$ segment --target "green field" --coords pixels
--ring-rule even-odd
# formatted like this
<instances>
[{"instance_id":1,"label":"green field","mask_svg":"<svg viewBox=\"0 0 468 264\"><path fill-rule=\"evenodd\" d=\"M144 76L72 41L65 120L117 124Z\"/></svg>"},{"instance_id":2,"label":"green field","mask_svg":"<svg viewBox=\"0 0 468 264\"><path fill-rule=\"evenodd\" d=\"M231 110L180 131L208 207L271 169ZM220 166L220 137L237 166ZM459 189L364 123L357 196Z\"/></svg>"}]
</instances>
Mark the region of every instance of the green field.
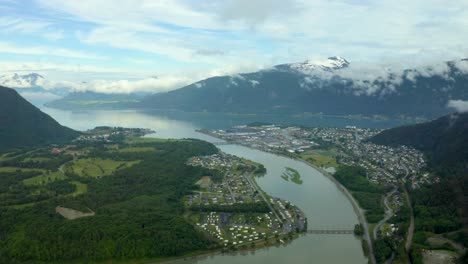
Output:
<instances>
[{"instance_id":1,"label":"green field","mask_svg":"<svg viewBox=\"0 0 468 264\"><path fill-rule=\"evenodd\" d=\"M66 167L67 172L71 172L80 176L86 176L95 177L106 176L110 175L114 172L119 169L128 168L140 162L138 161L116 161L108 159L92 158L85 159L80 159L74 162L70 165Z\"/></svg>"},{"instance_id":2,"label":"green field","mask_svg":"<svg viewBox=\"0 0 468 264\"><path fill-rule=\"evenodd\" d=\"M87 192L88 188L87 184L84 184L77 181L71 181L70 183L74 184L76 187L76 191L68 195L70 196L74 196L73 197L83 194Z\"/></svg>"},{"instance_id":3,"label":"green field","mask_svg":"<svg viewBox=\"0 0 468 264\"><path fill-rule=\"evenodd\" d=\"M0 173L3 172L7 172L7 173L20 171L24 172L39 171L44 171L40 169L18 168L16 167L0 167Z\"/></svg>"},{"instance_id":4,"label":"green field","mask_svg":"<svg viewBox=\"0 0 468 264\"><path fill-rule=\"evenodd\" d=\"M51 160L50 158L42 157L35 157L31 158L26 158L22 161L25 162L46 162Z\"/></svg>"},{"instance_id":5,"label":"green field","mask_svg":"<svg viewBox=\"0 0 468 264\"><path fill-rule=\"evenodd\" d=\"M23 180L23 183L26 185L40 185L45 184L58 180L65 179L67 178L62 172L58 171L57 172L53 172L51 173L45 174L31 178Z\"/></svg>"},{"instance_id":6,"label":"green field","mask_svg":"<svg viewBox=\"0 0 468 264\"><path fill-rule=\"evenodd\" d=\"M155 148L151 147L126 147L128 148L124 148L117 150L117 152L124 153L128 153L145 152L151 152L155 151Z\"/></svg>"},{"instance_id":7,"label":"green field","mask_svg":"<svg viewBox=\"0 0 468 264\"><path fill-rule=\"evenodd\" d=\"M336 161L336 154L332 151L317 150L313 150L307 152L300 155L300 158L317 166L327 168L332 167L337 168L338 165Z\"/></svg>"}]
</instances>

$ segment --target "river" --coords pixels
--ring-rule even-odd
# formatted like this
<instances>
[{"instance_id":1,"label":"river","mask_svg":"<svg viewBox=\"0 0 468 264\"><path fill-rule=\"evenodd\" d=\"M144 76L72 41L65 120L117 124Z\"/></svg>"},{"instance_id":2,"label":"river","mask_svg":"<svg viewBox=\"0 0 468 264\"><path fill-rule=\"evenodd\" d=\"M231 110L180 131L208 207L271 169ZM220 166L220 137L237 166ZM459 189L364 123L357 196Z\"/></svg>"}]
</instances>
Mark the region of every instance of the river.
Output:
<instances>
[{"instance_id":1,"label":"river","mask_svg":"<svg viewBox=\"0 0 468 264\"><path fill-rule=\"evenodd\" d=\"M300 207L305 213L308 218L308 229L352 229L358 220L350 202L331 180L313 168L299 161L237 145L224 145L219 148L227 153L243 157L264 164L267 170L266 175L257 179L258 185L269 194L287 200ZM228 264L241 263L245 264L256 263L266 263L270 264L281 263L368 263L361 248L361 241L352 235L340 234L306 234L287 244L231 255L216 254L208 256L176 261L176 263L195 263L199 264L218 263ZM123 111L64 111L47 108L40 108L62 124L78 130L84 130L103 125L112 126L151 128L157 133L149 136L164 138L197 138L212 142L219 140L197 132L194 130L202 127L215 128L222 128L228 125L241 124L254 121L238 119L230 120L224 116L218 117L220 121L216 123L213 117L208 121L193 115L188 118L180 118L153 112ZM300 185L284 181L280 176L284 171L286 166L297 170L301 175L304 182ZM357 125L347 121L340 126L349 125ZM264 119L260 121L269 121Z\"/></svg>"}]
</instances>

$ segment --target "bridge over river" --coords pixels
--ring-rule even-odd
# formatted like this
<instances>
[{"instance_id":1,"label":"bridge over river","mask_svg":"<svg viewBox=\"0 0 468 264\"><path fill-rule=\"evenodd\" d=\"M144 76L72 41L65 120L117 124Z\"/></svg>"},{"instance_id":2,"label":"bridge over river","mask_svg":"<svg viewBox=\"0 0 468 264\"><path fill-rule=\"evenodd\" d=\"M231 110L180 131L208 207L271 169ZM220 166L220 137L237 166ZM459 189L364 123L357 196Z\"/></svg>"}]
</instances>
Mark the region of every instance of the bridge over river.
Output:
<instances>
[{"instance_id":1,"label":"bridge over river","mask_svg":"<svg viewBox=\"0 0 468 264\"><path fill-rule=\"evenodd\" d=\"M354 234L354 230L340 229L314 229L312 230L307 230L306 233L309 234Z\"/></svg>"}]
</instances>

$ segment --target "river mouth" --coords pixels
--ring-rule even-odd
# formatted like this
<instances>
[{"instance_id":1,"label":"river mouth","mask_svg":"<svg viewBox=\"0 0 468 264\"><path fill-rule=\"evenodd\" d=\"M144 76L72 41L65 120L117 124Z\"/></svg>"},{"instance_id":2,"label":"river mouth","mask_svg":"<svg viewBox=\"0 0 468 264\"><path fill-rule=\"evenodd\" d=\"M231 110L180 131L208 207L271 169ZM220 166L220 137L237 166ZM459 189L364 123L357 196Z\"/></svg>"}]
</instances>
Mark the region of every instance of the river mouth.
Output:
<instances>
[{"instance_id":1,"label":"river mouth","mask_svg":"<svg viewBox=\"0 0 468 264\"><path fill-rule=\"evenodd\" d=\"M267 170L265 175L256 179L259 186L270 195L290 201L304 212L308 220L308 229L333 229L351 229L359 222L350 202L331 180L315 169L299 161L238 145L224 145L219 147L223 152L246 158L264 165ZM302 235L290 243L259 249L254 252L243 252L236 254L216 254L203 257L178 260L177 263L288 263L368 263L361 247L361 241L353 235L347 234L310 234ZM189 122L170 118L165 116L136 111L86 111L74 112L46 108L42 109L63 125L79 130L84 130L103 125L114 126L149 128L157 132L150 137L169 138L196 138L212 142L218 142L220 140L194 131L201 128L204 122L193 119ZM284 180L281 176L287 167L297 170L301 176L302 184L297 184Z\"/></svg>"}]
</instances>

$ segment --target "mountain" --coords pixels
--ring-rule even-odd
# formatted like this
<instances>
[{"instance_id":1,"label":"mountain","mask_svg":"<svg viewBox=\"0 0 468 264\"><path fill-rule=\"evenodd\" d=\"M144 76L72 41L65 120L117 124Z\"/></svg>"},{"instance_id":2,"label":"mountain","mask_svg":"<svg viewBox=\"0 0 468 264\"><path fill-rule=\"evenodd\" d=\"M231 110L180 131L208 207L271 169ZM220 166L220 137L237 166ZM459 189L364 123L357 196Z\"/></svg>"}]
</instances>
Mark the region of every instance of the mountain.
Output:
<instances>
[{"instance_id":1,"label":"mountain","mask_svg":"<svg viewBox=\"0 0 468 264\"><path fill-rule=\"evenodd\" d=\"M309 60L300 63L282 64L275 66L276 69L284 70L297 71L304 73L313 73L319 70L326 71L330 71L337 70L345 68L349 66L349 62L344 58L337 56L327 58L326 60Z\"/></svg>"},{"instance_id":2,"label":"mountain","mask_svg":"<svg viewBox=\"0 0 468 264\"><path fill-rule=\"evenodd\" d=\"M51 107L61 109L105 109L112 109L123 108L127 107L131 104L139 102L143 96L139 94L113 94L99 93L88 91L84 92L74 92L69 94L64 97L45 104L47 107Z\"/></svg>"},{"instance_id":3,"label":"mountain","mask_svg":"<svg viewBox=\"0 0 468 264\"><path fill-rule=\"evenodd\" d=\"M330 57L327 61L319 62L308 61L301 63L281 64L266 70L229 76L212 77L173 91L148 96L134 106L142 108L176 109L187 111L229 112L240 113L299 113L308 112L335 115L369 115L434 117L448 113L447 104L450 99L468 100L468 67L459 67L460 63L468 64L467 61L448 62L432 67L391 72L385 71L376 75L366 76L345 59L338 57Z\"/></svg>"},{"instance_id":4,"label":"mountain","mask_svg":"<svg viewBox=\"0 0 468 264\"><path fill-rule=\"evenodd\" d=\"M394 146L399 145L405 145L413 147L426 153L429 157L435 167L445 166L458 167L465 170L468 175L468 112L464 113L454 113L437 119L430 122L415 125L393 128L382 132L372 138L371 141L378 144Z\"/></svg>"},{"instance_id":5,"label":"mountain","mask_svg":"<svg viewBox=\"0 0 468 264\"><path fill-rule=\"evenodd\" d=\"M69 93L71 88L63 85L62 86L54 85L51 87L50 83L41 75L37 73L20 74L16 73L12 73L10 74L6 74L0 75L0 86L9 87L15 89L21 96L25 98L30 102L37 106L41 106L48 102L56 100L64 96ZM44 87L48 87L47 89Z\"/></svg>"},{"instance_id":6,"label":"mountain","mask_svg":"<svg viewBox=\"0 0 468 264\"><path fill-rule=\"evenodd\" d=\"M15 90L0 86L0 151L11 148L30 146L59 141L69 140L79 135L78 132L66 127L62 126L48 115L44 113L20 96Z\"/></svg>"},{"instance_id":7,"label":"mountain","mask_svg":"<svg viewBox=\"0 0 468 264\"><path fill-rule=\"evenodd\" d=\"M438 179L433 183L417 189L410 190L411 202L414 209L415 227L415 237L426 237L432 233L441 234L466 247L468 247L468 117L468 113L456 113L448 115L427 123L395 128L384 131L370 139L374 143L393 146L398 145L404 145L411 146L424 152L428 158L428 168ZM414 239L410 255L412 259L421 259L421 252L430 245L425 244L426 239ZM465 252L458 263L468 263L468 252Z\"/></svg>"},{"instance_id":8,"label":"mountain","mask_svg":"<svg viewBox=\"0 0 468 264\"><path fill-rule=\"evenodd\" d=\"M23 75L21 75L17 73L13 73L11 74L6 74L0 75L0 85L8 87L20 88L24 88L37 87L42 86L44 81L44 77L42 75L35 73L31 73Z\"/></svg>"}]
</instances>

